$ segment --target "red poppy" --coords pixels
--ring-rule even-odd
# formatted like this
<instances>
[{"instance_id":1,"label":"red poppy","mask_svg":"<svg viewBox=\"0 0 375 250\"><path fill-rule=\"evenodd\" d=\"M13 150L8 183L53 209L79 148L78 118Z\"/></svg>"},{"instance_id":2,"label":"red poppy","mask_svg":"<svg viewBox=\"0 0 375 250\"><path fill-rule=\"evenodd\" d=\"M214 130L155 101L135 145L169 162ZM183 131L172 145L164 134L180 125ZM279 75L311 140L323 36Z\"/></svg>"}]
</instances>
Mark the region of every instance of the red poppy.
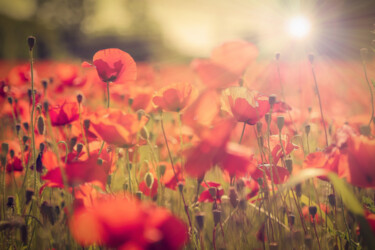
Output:
<instances>
[{"instance_id":1,"label":"red poppy","mask_svg":"<svg viewBox=\"0 0 375 250\"><path fill-rule=\"evenodd\" d=\"M223 194L224 196L224 191L222 188L220 183L212 182L208 181L206 182L201 184L202 186L206 188L200 195L198 201L201 202L221 202L221 198ZM210 187L214 187L216 188L216 192L215 196L217 197L212 197L212 196L209 190Z\"/></svg>"},{"instance_id":2,"label":"red poppy","mask_svg":"<svg viewBox=\"0 0 375 250\"><path fill-rule=\"evenodd\" d=\"M275 165L279 162L280 158L282 158L291 153L294 149L298 149L299 147L291 142L288 135L281 135L281 141L282 145L281 147L280 140L280 139L278 135L271 135L270 138L270 146L272 150L271 152L272 154L273 162ZM284 156L284 152L285 150L285 154Z\"/></svg>"},{"instance_id":3,"label":"red poppy","mask_svg":"<svg viewBox=\"0 0 375 250\"><path fill-rule=\"evenodd\" d=\"M137 76L137 71L136 64L132 57L127 53L119 49L115 48L111 48L97 51L93 58L93 64L96 68L98 75L103 82L111 82L115 83L120 84L130 83L135 81ZM85 67L91 65L84 61L83 66Z\"/></svg>"},{"instance_id":4,"label":"red poppy","mask_svg":"<svg viewBox=\"0 0 375 250\"><path fill-rule=\"evenodd\" d=\"M182 110L195 98L196 94L195 90L191 84L185 83L178 83L162 88L153 98L153 102L157 107L167 111L178 112Z\"/></svg>"},{"instance_id":5,"label":"red poppy","mask_svg":"<svg viewBox=\"0 0 375 250\"><path fill-rule=\"evenodd\" d=\"M76 102L69 102L65 101L60 105L50 106L48 112L49 110L49 118L50 116L52 126L62 126L71 123L79 118L79 110L78 103Z\"/></svg>"},{"instance_id":6,"label":"red poppy","mask_svg":"<svg viewBox=\"0 0 375 250\"><path fill-rule=\"evenodd\" d=\"M96 131L103 140L109 144L115 145L121 147L131 147L137 143L136 138L137 133L144 127L148 120L147 116L143 116L139 118L137 114L126 114L120 110L111 109L107 109L103 112L97 112L91 121L91 124Z\"/></svg>"},{"instance_id":7,"label":"red poppy","mask_svg":"<svg viewBox=\"0 0 375 250\"><path fill-rule=\"evenodd\" d=\"M179 182L184 182L184 179L182 173L182 169L180 164L174 164L175 172L173 171L172 166L169 162L159 162L158 165L158 171L161 173L161 169L163 169L164 173L163 174L162 173L159 181L165 185L165 187L175 190Z\"/></svg>"},{"instance_id":8,"label":"red poppy","mask_svg":"<svg viewBox=\"0 0 375 250\"><path fill-rule=\"evenodd\" d=\"M16 66L11 69L9 73L7 78L10 85L13 86L19 86L29 84L31 83L31 75L30 64L22 64ZM34 84L39 82L38 75L35 69L34 70L34 76L33 74L34 80Z\"/></svg>"},{"instance_id":9,"label":"red poppy","mask_svg":"<svg viewBox=\"0 0 375 250\"><path fill-rule=\"evenodd\" d=\"M273 179L274 184L281 184L286 182L289 178L290 174L288 170L286 168L278 166L267 164L263 164L258 167L254 172L250 174L252 178L256 180L260 178L263 178L263 171L265 171L267 178L267 179L271 180ZM271 173L271 167L272 169L272 176Z\"/></svg>"},{"instance_id":10,"label":"red poppy","mask_svg":"<svg viewBox=\"0 0 375 250\"><path fill-rule=\"evenodd\" d=\"M69 226L73 236L80 245L87 246L97 244L112 248L127 249L131 246L137 249L153 249L156 247L163 249L179 249L184 245L187 239L187 229L183 222L176 218L166 209L157 207L151 204L141 203L136 199L131 197L124 197L119 194L114 196L106 196L96 201L92 207L77 209L70 220Z\"/></svg>"},{"instance_id":11,"label":"red poppy","mask_svg":"<svg viewBox=\"0 0 375 250\"><path fill-rule=\"evenodd\" d=\"M302 208L302 212L304 219L308 221L310 218L310 222L313 223L315 218L315 223L320 224L325 221L323 217L319 215L319 212L316 213L314 217L310 214L309 210L309 206L305 206ZM325 204L320 204L320 208L324 213L329 213L328 208ZM317 208L317 212L319 209L319 208Z\"/></svg>"},{"instance_id":12,"label":"red poppy","mask_svg":"<svg viewBox=\"0 0 375 250\"><path fill-rule=\"evenodd\" d=\"M56 90L59 91L63 91L65 87L81 87L86 84L87 78L85 77L81 77L79 73L79 67L76 65L65 63L60 63L56 65L55 73L56 71L57 80L59 84Z\"/></svg>"},{"instance_id":13,"label":"red poppy","mask_svg":"<svg viewBox=\"0 0 375 250\"><path fill-rule=\"evenodd\" d=\"M266 96L260 95L255 91L251 91L244 87L231 87L224 90L222 94L223 96L222 109L230 113L235 117L238 122L246 122L247 124L254 125L269 111L270 107L268 99L270 99Z\"/></svg>"}]
</instances>

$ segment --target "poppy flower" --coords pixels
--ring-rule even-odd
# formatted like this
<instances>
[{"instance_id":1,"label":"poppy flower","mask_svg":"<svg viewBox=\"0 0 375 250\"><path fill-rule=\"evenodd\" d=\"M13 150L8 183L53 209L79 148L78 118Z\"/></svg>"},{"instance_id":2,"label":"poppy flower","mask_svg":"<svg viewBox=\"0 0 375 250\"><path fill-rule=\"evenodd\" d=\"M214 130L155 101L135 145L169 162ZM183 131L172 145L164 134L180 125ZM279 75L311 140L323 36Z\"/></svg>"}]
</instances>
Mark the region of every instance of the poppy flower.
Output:
<instances>
[{"instance_id":1,"label":"poppy flower","mask_svg":"<svg viewBox=\"0 0 375 250\"><path fill-rule=\"evenodd\" d=\"M208 181L206 182L201 184L205 189L200 195L198 201L201 202L221 202L221 198L223 194L224 196L224 191L222 188L220 183L212 182ZM212 196L209 190L210 187L215 187L216 189L215 200Z\"/></svg>"},{"instance_id":2,"label":"poppy flower","mask_svg":"<svg viewBox=\"0 0 375 250\"><path fill-rule=\"evenodd\" d=\"M235 117L238 122L246 122L247 124L254 125L269 111L270 107L268 99L270 99L266 96L260 95L255 91L251 91L244 87L231 87L226 89L222 93L222 109L233 115L234 119Z\"/></svg>"},{"instance_id":3,"label":"poppy flower","mask_svg":"<svg viewBox=\"0 0 375 250\"><path fill-rule=\"evenodd\" d=\"M65 101L60 105L50 106L48 111L52 126L62 126L71 123L79 118L79 110L78 103L76 102L69 102Z\"/></svg>"},{"instance_id":4,"label":"poppy flower","mask_svg":"<svg viewBox=\"0 0 375 250\"><path fill-rule=\"evenodd\" d=\"M153 98L153 102L157 107L167 111L178 112L184 109L194 98L196 93L194 89L191 84L185 83L178 83L163 88L157 92Z\"/></svg>"},{"instance_id":5,"label":"poppy flower","mask_svg":"<svg viewBox=\"0 0 375 250\"><path fill-rule=\"evenodd\" d=\"M187 239L187 229L184 223L175 217L167 210L148 203L142 203L136 199L129 196L128 197L117 194L118 195L104 196L94 202L92 207L86 208L82 207L74 211L73 215L69 222L69 226L72 234L79 244L86 246L97 244L112 248L127 249L131 246L137 249L179 249L184 245Z\"/></svg>"},{"instance_id":6,"label":"poppy flower","mask_svg":"<svg viewBox=\"0 0 375 250\"><path fill-rule=\"evenodd\" d=\"M286 168L278 166L268 164L264 164L259 166L258 165L257 169L250 174L252 178L256 180L260 178L263 178L263 171L265 171L267 178L267 179L272 180L273 177L273 182L276 184L282 184L286 182L289 178L290 174L288 170ZM271 168L272 170L272 176L271 173Z\"/></svg>"},{"instance_id":7,"label":"poppy flower","mask_svg":"<svg viewBox=\"0 0 375 250\"><path fill-rule=\"evenodd\" d=\"M161 176L160 178L160 182L164 184L167 188L175 190L179 182L184 182L184 178L183 178L181 165L177 163L174 164L174 166L176 174L174 172L172 168L172 165L168 162L159 162L158 165L158 170Z\"/></svg>"},{"instance_id":8,"label":"poppy flower","mask_svg":"<svg viewBox=\"0 0 375 250\"><path fill-rule=\"evenodd\" d=\"M93 64L97 71L98 75L103 82L110 82L118 84L123 84L133 82L136 80L137 75L137 71L136 64L133 58L127 53L119 49L115 48L111 48L97 51L93 58ZM86 67L91 65L85 61L82 66Z\"/></svg>"},{"instance_id":9,"label":"poppy flower","mask_svg":"<svg viewBox=\"0 0 375 250\"><path fill-rule=\"evenodd\" d=\"M136 114L127 114L119 110L111 109L107 109L104 113L99 111L95 115L91 121L92 126L103 140L108 143L120 147L131 147L137 143L136 138L137 133L143 128L148 121L148 118L145 116L140 117Z\"/></svg>"},{"instance_id":10,"label":"poppy flower","mask_svg":"<svg viewBox=\"0 0 375 250\"><path fill-rule=\"evenodd\" d=\"M318 224L320 224L325 221L323 217L319 215L318 211L314 216L314 217L310 214L309 210L309 206L304 206L302 209L302 214L304 218L304 219L308 221L310 218L310 222L313 223L315 218L315 222ZM329 213L328 206L327 206L324 204L320 204L320 209L325 213ZM319 211L319 208L318 209Z\"/></svg>"},{"instance_id":11,"label":"poppy flower","mask_svg":"<svg viewBox=\"0 0 375 250\"><path fill-rule=\"evenodd\" d=\"M282 158L291 153L294 149L298 149L299 147L291 142L288 135L281 135L281 141L282 145L281 147L280 140L280 139L278 135L271 135L270 138L270 142L271 152L273 160L273 162L275 165L279 162L280 158ZM284 152L285 150L285 154L284 156Z\"/></svg>"},{"instance_id":12,"label":"poppy flower","mask_svg":"<svg viewBox=\"0 0 375 250\"><path fill-rule=\"evenodd\" d=\"M16 66L11 69L9 73L7 78L10 85L13 86L20 86L28 84L30 84L31 80L31 74L30 65L28 64L22 64ZM38 83L39 81L37 72L34 68L33 72L35 74L33 75L34 79L34 83Z\"/></svg>"},{"instance_id":13,"label":"poppy flower","mask_svg":"<svg viewBox=\"0 0 375 250\"><path fill-rule=\"evenodd\" d=\"M79 71L79 67L76 65L65 63L58 63L56 67L55 71L57 78L59 84L56 89L57 92L63 91L65 87L81 87L86 84L87 78L84 76L80 77Z\"/></svg>"}]
</instances>

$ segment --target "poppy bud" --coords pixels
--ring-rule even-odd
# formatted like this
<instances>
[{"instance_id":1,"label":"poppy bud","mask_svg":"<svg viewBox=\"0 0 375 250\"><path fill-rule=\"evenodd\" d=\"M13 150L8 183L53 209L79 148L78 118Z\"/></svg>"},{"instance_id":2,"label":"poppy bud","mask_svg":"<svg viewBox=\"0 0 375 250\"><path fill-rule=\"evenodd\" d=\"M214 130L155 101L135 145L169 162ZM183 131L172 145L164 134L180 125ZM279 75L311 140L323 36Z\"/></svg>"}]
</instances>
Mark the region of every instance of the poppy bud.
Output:
<instances>
[{"instance_id":1,"label":"poppy bud","mask_svg":"<svg viewBox=\"0 0 375 250\"><path fill-rule=\"evenodd\" d=\"M308 56L308 58L311 64L313 64L314 60L314 54L312 53L311 52Z\"/></svg>"},{"instance_id":2,"label":"poppy bud","mask_svg":"<svg viewBox=\"0 0 375 250\"><path fill-rule=\"evenodd\" d=\"M310 124L307 124L305 127L305 132L308 136L309 135L311 128Z\"/></svg>"},{"instance_id":3,"label":"poppy bud","mask_svg":"<svg viewBox=\"0 0 375 250\"><path fill-rule=\"evenodd\" d=\"M82 94L78 94L76 98L77 98L77 102L80 104L81 103L83 98Z\"/></svg>"},{"instance_id":4,"label":"poppy bud","mask_svg":"<svg viewBox=\"0 0 375 250\"><path fill-rule=\"evenodd\" d=\"M37 114L41 114L42 112L42 108L40 104L37 104L36 106Z\"/></svg>"},{"instance_id":5,"label":"poppy bud","mask_svg":"<svg viewBox=\"0 0 375 250\"><path fill-rule=\"evenodd\" d=\"M235 191L234 187L230 187L229 190L229 198L232 206L235 208L237 207L239 201L238 200L238 196L236 190Z\"/></svg>"},{"instance_id":6,"label":"poppy bud","mask_svg":"<svg viewBox=\"0 0 375 250\"><path fill-rule=\"evenodd\" d=\"M147 172L144 178L146 184L149 189L151 189L153 185L154 179L154 178L151 172Z\"/></svg>"},{"instance_id":7,"label":"poppy bud","mask_svg":"<svg viewBox=\"0 0 375 250\"><path fill-rule=\"evenodd\" d=\"M317 212L317 207L315 206L309 206L309 214L314 218Z\"/></svg>"},{"instance_id":8,"label":"poppy bud","mask_svg":"<svg viewBox=\"0 0 375 250\"><path fill-rule=\"evenodd\" d=\"M43 142L39 144L39 151L42 152L43 152L45 148L45 144Z\"/></svg>"},{"instance_id":9,"label":"poppy bud","mask_svg":"<svg viewBox=\"0 0 375 250\"><path fill-rule=\"evenodd\" d=\"M49 105L48 101L44 101L43 104L43 108L46 113L48 113Z\"/></svg>"},{"instance_id":10,"label":"poppy bud","mask_svg":"<svg viewBox=\"0 0 375 250\"><path fill-rule=\"evenodd\" d=\"M291 172L292 174L293 168L293 163L292 159L286 159L285 162L286 167L290 174Z\"/></svg>"},{"instance_id":11,"label":"poppy bud","mask_svg":"<svg viewBox=\"0 0 375 250\"><path fill-rule=\"evenodd\" d=\"M258 178L257 181L260 186L263 186L263 179L262 178Z\"/></svg>"},{"instance_id":12,"label":"poppy bud","mask_svg":"<svg viewBox=\"0 0 375 250\"><path fill-rule=\"evenodd\" d=\"M14 196L8 196L7 200L7 204L6 204L8 208L10 208L14 207Z\"/></svg>"},{"instance_id":13,"label":"poppy bud","mask_svg":"<svg viewBox=\"0 0 375 250\"><path fill-rule=\"evenodd\" d=\"M288 218L288 222L289 226L293 226L295 222L295 218L294 214L290 213L289 212Z\"/></svg>"},{"instance_id":14,"label":"poppy bud","mask_svg":"<svg viewBox=\"0 0 375 250\"><path fill-rule=\"evenodd\" d=\"M184 187L184 186L183 182L178 182L177 186L178 186L179 191L182 192Z\"/></svg>"},{"instance_id":15,"label":"poppy bud","mask_svg":"<svg viewBox=\"0 0 375 250\"><path fill-rule=\"evenodd\" d=\"M133 100L134 99L130 98L128 100L128 104L130 107L133 103Z\"/></svg>"},{"instance_id":16,"label":"poppy bud","mask_svg":"<svg viewBox=\"0 0 375 250\"><path fill-rule=\"evenodd\" d=\"M209 187L209 192L211 196L214 200L216 200L217 188L215 187Z\"/></svg>"},{"instance_id":17,"label":"poppy bud","mask_svg":"<svg viewBox=\"0 0 375 250\"><path fill-rule=\"evenodd\" d=\"M275 55L275 59L278 61L280 58L280 53L278 51Z\"/></svg>"},{"instance_id":18,"label":"poppy bud","mask_svg":"<svg viewBox=\"0 0 375 250\"><path fill-rule=\"evenodd\" d=\"M160 165L158 169L159 169L159 173L161 177L164 176L166 170L166 166L164 165Z\"/></svg>"},{"instance_id":19,"label":"poppy bud","mask_svg":"<svg viewBox=\"0 0 375 250\"><path fill-rule=\"evenodd\" d=\"M28 136L24 135L22 138L23 143L25 144L29 138Z\"/></svg>"},{"instance_id":20,"label":"poppy bud","mask_svg":"<svg viewBox=\"0 0 375 250\"><path fill-rule=\"evenodd\" d=\"M33 36L29 36L27 39L28 47L29 45L29 50L32 51L35 44L36 38Z\"/></svg>"},{"instance_id":21,"label":"poppy bud","mask_svg":"<svg viewBox=\"0 0 375 250\"><path fill-rule=\"evenodd\" d=\"M83 144L82 143L78 143L77 146L77 154L81 153L83 148Z\"/></svg>"},{"instance_id":22,"label":"poppy bud","mask_svg":"<svg viewBox=\"0 0 375 250\"><path fill-rule=\"evenodd\" d=\"M242 192L243 188L244 190L245 185L244 181L241 179L237 179L236 184L236 188L238 192Z\"/></svg>"},{"instance_id":23,"label":"poppy bud","mask_svg":"<svg viewBox=\"0 0 375 250\"><path fill-rule=\"evenodd\" d=\"M257 134L258 132L260 134L262 131L262 123L261 122L257 122L256 126L257 130Z\"/></svg>"},{"instance_id":24,"label":"poppy bud","mask_svg":"<svg viewBox=\"0 0 375 250\"><path fill-rule=\"evenodd\" d=\"M26 196L25 194L26 198L26 204L28 204L31 200L34 194L34 191L31 189L27 189L26 192Z\"/></svg>"},{"instance_id":25,"label":"poppy bud","mask_svg":"<svg viewBox=\"0 0 375 250\"><path fill-rule=\"evenodd\" d=\"M53 225L55 223L55 219L54 210L52 206L46 201L44 201L41 206L40 208L40 212L45 220L48 219L51 224Z\"/></svg>"},{"instance_id":26,"label":"poppy bud","mask_svg":"<svg viewBox=\"0 0 375 250\"><path fill-rule=\"evenodd\" d=\"M365 62L367 58L368 53L368 49L366 48L361 48L360 51L361 58L363 62Z\"/></svg>"},{"instance_id":27,"label":"poppy bud","mask_svg":"<svg viewBox=\"0 0 375 250\"><path fill-rule=\"evenodd\" d=\"M42 80L41 82L44 90L46 90L48 86L48 81L46 80Z\"/></svg>"},{"instance_id":28,"label":"poppy bud","mask_svg":"<svg viewBox=\"0 0 375 250\"><path fill-rule=\"evenodd\" d=\"M269 112L268 114L267 112L264 117L267 124L269 125L271 121L270 116Z\"/></svg>"},{"instance_id":29,"label":"poppy bud","mask_svg":"<svg viewBox=\"0 0 375 250\"><path fill-rule=\"evenodd\" d=\"M221 216L221 211L218 209L216 209L212 211L213 213L214 223L215 227L219 222L220 224Z\"/></svg>"},{"instance_id":30,"label":"poppy bud","mask_svg":"<svg viewBox=\"0 0 375 250\"><path fill-rule=\"evenodd\" d=\"M270 95L269 98L269 103L271 107L272 108L276 101L276 95Z\"/></svg>"},{"instance_id":31,"label":"poppy bud","mask_svg":"<svg viewBox=\"0 0 375 250\"><path fill-rule=\"evenodd\" d=\"M241 199L239 202L239 208L243 210L246 210L247 206L247 200L245 199Z\"/></svg>"},{"instance_id":32,"label":"poppy bud","mask_svg":"<svg viewBox=\"0 0 375 250\"><path fill-rule=\"evenodd\" d=\"M141 200L142 200L142 193L143 195L142 191L137 191L135 194L138 199Z\"/></svg>"},{"instance_id":33,"label":"poppy bud","mask_svg":"<svg viewBox=\"0 0 375 250\"><path fill-rule=\"evenodd\" d=\"M83 123L84 125L84 127L87 131L89 129L90 125L90 120L86 119L85 119Z\"/></svg>"},{"instance_id":34,"label":"poppy bud","mask_svg":"<svg viewBox=\"0 0 375 250\"><path fill-rule=\"evenodd\" d=\"M38 132L40 135L43 135L45 131L45 125L43 117L41 116L42 115L38 116L37 122L37 126Z\"/></svg>"},{"instance_id":35,"label":"poppy bud","mask_svg":"<svg viewBox=\"0 0 375 250\"><path fill-rule=\"evenodd\" d=\"M72 137L69 141L68 147L69 151L69 152L73 152L72 151L77 142L77 137Z\"/></svg>"},{"instance_id":36,"label":"poppy bud","mask_svg":"<svg viewBox=\"0 0 375 250\"><path fill-rule=\"evenodd\" d=\"M284 116L278 116L277 119L277 124L279 131L281 131L284 125Z\"/></svg>"},{"instance_id":37,"label":"poppy bud","mask_svg":"<svg viewBox=\"0 0 375 250\"><path fill-rule=\"evenodd\" d=\"M202 230L204 226L204 213L201 212L195 215L195 216L199 231L200 230Z\"/></svg>"},{"instance_id":38,"label":"poppy bud","mask_svg":"<svg viewBox=\"0 0 375 250\"><path fill-rule=\"evenodd\" d=\"M296 185L295 188L296 193L297 197L301 197L302 193L302 186L300 183Z\"/></svg>"},{"instance_id":39,"label":"poppy bud","mask_svg":"<svg viewBox=\"0 0 375 250\"><path fill-rule=\"evenodd\" d=\"M29 128L29 123L28 122L24 122L23 125L24 129L28 132Z\"/></svg>"},{"instance_id":40,"label":"poppy bud","mask_svg":"<svg viewBox=\"0 0 375 250\"><path fill-rule=\"evenodd\" d=\"M21 125L20 124L16 124L16 127L15 125L17 135L18 135L21 128Z\"/></svg>"},{"instance_id":41,"label":"poppy bud","mask_svg":"<svg viewBox=\"0 0 375 250\"><path fill-rule=\"evenodd\" d=\"M335 206L336 205L336 201L335 196L334 194L329 194L328 197L329 202L331 206Z\"/></svg>"},{"instance_id":42,"label":"poppy bud","mask_svg":"<svg viewBox=\"0 0 375 250\"><path fill-rule=\"evenodd\" d=\"M13 158L15 154L14 150L12 148L9 152L11 158Z\"/></svg>"},{"instance_id":43,"label":"poppy bud","mask_svg":"<svg viewBox=\"0 0 375 250\"><path fill-rule=\"evenodd\" d=\"M7 143L2 143L1 146L1 151L4 156L6 156L8 152L9 148L9 144Z\"/></svg>"},{"instance_id":44,"label":"poppy bud","mask_svg":"<svg viewBox=\"0 0 375 250\"><path fill-rule=\"evenodd\" d=\"M279 248L278 247L278 243L276 242L271 242L269 245L269 249L272 250L278 250Z\"/></svg>"},{"instance_id":45,"label":"poppy bud","mask_svg":"<svg viewBox=\"0 0 375 250\"><path fill-rule=\"evenodd\" d=\"M140 132L142 138L146 140L150 139L149 138L149 133L146 127L143 127Z\"/></svg>"},{"instance_id":46,"label":"poppy bud","mask_svg":"<svg viewBox=\"0 0 375 250\"><path fill-rule=\"evenodd\" d=\"M100 167L103 163L103 160L100 158L97 159L97 163Z\"/></svg>"},{"instance_id":47,"label":"poppy bud","mask_svg":"<svg viewBox=\"0 0 375 250\"><path fill-rule=\"evenodd\" d=\"M13 99L10 95L7 99L8 103L12 105L13 103Z\"/></svg>"},{"instance_id":48,"label":"poppy bud","mask_svg":"<svg viewBox=\"0 0 375 250\"><path fill-rule=\"evenodd\" d=\"M140 121L143 115L144 116L146 114L144 110L143 109L137 110L136 114L137 113L138 120Z\"/></svg>"}]
</instances>

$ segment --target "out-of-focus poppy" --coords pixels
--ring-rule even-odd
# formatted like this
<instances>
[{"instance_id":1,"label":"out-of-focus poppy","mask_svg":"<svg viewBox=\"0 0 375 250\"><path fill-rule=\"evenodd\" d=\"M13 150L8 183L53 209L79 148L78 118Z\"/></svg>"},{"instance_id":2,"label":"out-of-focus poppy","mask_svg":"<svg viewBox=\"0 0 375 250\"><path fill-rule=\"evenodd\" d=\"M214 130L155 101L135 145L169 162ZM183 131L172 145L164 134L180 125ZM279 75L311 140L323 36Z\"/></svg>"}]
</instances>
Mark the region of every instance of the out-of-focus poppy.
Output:
<instances>
[{"instance_id":1,"label":"out-of-focus poppy","mask_svg":"<svg viewBox=\"0 0 375 250\"><path fill-rule=\"evenodd\" d=\"M272 181L272 178L275 184L280 184L285 183L288 179L290 175L289 171L286 168L278 166L268 164L265 164L258 166L258 168L250 174L252 178L256 180L260 178L263 178L263 172L264 170L267 178L268 179Z\"/></svg>"},{"instance_id":2,"label":"out-of-focus poppy","mask_svg":"<svg viewBox=\"0 0 375 250\"><path fill-rule=\"evenodd\" d=\"M109 144L115 145L121 147L131 147L137 143L136 138L137 133L143 128L148 121L148 119L145 115L140 117L136 114L126 114L120 110L111 109L107 109L104 113L99 111L95 115L91 121L91 124L102 139Z\"/></svg>"},{"instance_id":3,"label":"out-of-focus poppy","mask_svg":"<svg viewBox=\"0 0 375 250\"><path fill-rule=\"evenodd\" d=\"M60 91L64 90L65 87L81 87L86 84L87 78L84 76L80 76L79 71L79 67L76 65L65 63L60 63L56 65L56 67L55 71L57 78L57 83L59 84L56 89L56 91Z\"/></svg>"},{"instance_id":4,"label":"out-of-focus poppy","mask_svg":"<svg viewBox=\"0 0 375 250\"><path fill-rule=\"evenodd\" d=\"M181 165L177 163L174 164L175 172L173 171L172 166L169 162L159 162L158 165L158 171L160 174L160 182L164 184L165 186L166 187L175 190L179 182L184 182L184 178L183 178Z\"/></svg>"},{"instance_id":5,"label":"out-of-focus poppy","mask_svg":"<svg viewBox=\"0 0 375 250\"><path fill-rule=\"evenodd\" d=\"M270 99L266 96L260 95L255 91L251 91L244 87L231 87L226 89L222 93L222 109L233 115L238 122L246 122L247 124L254 125L269 111L270 107L268 99Z\"/></svg>"},{"instance_id":6,"label":"out-of-focus poppy","mask_svg":"<svg viewBox=\"0 0 375 250\"><path fill-rule=\"evenodd\" d=\"M10 85L13 86L20 86L28 84L32 83L31 82L31 74L30 65L28 64L22 64L16 66L11 69L9 73L7 78ZM34 84L39 82L38 74L37 73L35 69L34 70L34 76L33 74L34 80Z\"/></svg>"},{"instance_id":7,"label":"out-of-focus poppy","mask_svg":"<svg viewBox=\"0 0 375 250\"><path fill-rule=\"evenodd\" d=\"M183 222L176 218L167 210L148 203L140 203L137 199L130 197L126 197L119 195L103 197L95 202L93 207L77 209L70 220L69 226L73 236L80 245L87 246L97 244L113 248L126 249L130 246L140 249L178 249L183 246L187 239L187 229Z\"/></svg>"},{"instance_id":8,"label":"out-of-focus poppy","mask_svg":"<svg viewBox=\"0 0 375 250\"><path fill-rule=\"evenodd\" d=\"M52 126L62 126L70 123L76 120L78 120L79 116L79 110L78 103L76 102L69 102L65 101L60 105L50 106L48 111Z\"/></svg>"},{"instance_id":9,"label":"out-of-focus poppy","mask_svg":"<svg viewBox=\"0 0 375 250\"><path fill-rule=\"evenodd\" d=\"M286 157L288 155L295 149L298 149L298 146L292 143L287 135L281 135L281 142L280 144L280 139L278 135L271 135L270 138L270 145L273 162L275 165L279 162L280 158ZM281 145L282 142L282 147Z\"/></svg>"},{"instance_id":10,"label":"out-of-focus poppy","mask_svg":"<svg viewBox=\"0 0 375 250\"><path fill-rule=\"evenodd\" d=\"M135 82L137 75L137 71L136 64L132 57L127 53L119 49L115 48L110 48L96 52L93 58L93 64L96 68L97 72L99 76L103 82L110 82L118 84L123 84L128 83ZM86 67L91 65L84 61L83 66Z\"/></svg>"},{"instance_id":11,"label":"out-of-focus poppy","mask_svg":"<svg viewBox=\"0 0 375 250\"><path fill-rule=\"evenodd\" d=\"M178 112L184 109L196 96L196 92L192 85L188 83L178 83L165 87L161 89L155 94L153 98L153 102L157 107L167 111Z\"/></svg>"},{"instance_id":12,"label":"out-of-focus poppy","mask_svg":"<svg viewBox=\"0 0 375 250\"><path fill-rule=\"evenodd\" d=\"M309 207L310 206L304 206L302 209L302 214L305 220L310 220L311 223L313 223L315 218L315 223L320 224L325 221L323 217L319 215L318 211L314 216L314 217L310 214ZM320 204L320 208L322 211L322 212L326 213L330 212L328 210L328 206L327 206L324 204ZM319 208L317 208L317 212L319 209Z\"/></svg>"}]
</instances>

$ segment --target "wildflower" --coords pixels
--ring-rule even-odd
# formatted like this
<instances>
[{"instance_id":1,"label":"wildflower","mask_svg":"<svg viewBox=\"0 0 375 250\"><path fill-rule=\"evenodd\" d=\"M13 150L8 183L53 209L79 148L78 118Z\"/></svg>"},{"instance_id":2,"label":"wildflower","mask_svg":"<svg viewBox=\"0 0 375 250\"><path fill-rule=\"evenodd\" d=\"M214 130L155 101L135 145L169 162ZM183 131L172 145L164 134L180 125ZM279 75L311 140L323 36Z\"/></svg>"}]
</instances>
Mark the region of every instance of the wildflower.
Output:
<instances>
[{"instance_id":1,"label":"wildflower","mask_svg":"<svg viewBox=\"0 0 375 250\"><path fill-rule=\"evenodd\" d=\"M208 181L206 182L201 184L202 186L206 188L200 195L198 201L201 202L221 202L221 198L223 194L224 196L224 191L222 188L220 183L212 182ZM210 192L210 188L213 187L217 188L216 189L215 191L216 191L214 195L213 196Z\"/></svg>"},{"instance_id":2,"label":"wildflower","mask_svg":"<svg viewBox=\"0 0 375 250\"><path fill-rule=\"evenodd\" d=\"M79 116L79 110L78 103L76 102L69 102L65 101L60 105L50 106L49 104L48 110L49 118L50 116L52 126L60 126L68 124L76 120L78 120Z\"/></svg>"}]
</instances>

